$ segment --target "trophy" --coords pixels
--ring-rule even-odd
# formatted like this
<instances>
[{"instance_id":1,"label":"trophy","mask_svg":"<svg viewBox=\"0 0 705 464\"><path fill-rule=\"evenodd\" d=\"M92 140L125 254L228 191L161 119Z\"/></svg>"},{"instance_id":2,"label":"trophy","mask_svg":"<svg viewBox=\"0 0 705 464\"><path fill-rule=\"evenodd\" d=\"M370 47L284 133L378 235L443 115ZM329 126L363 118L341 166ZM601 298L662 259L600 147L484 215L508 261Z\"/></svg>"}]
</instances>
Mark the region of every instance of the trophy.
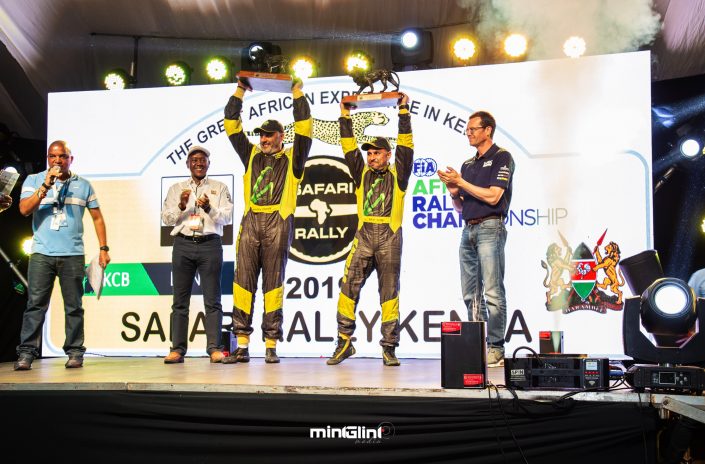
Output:
<instances>
[{"instance_id":1,"label":"trophy","mask_svg":"<svg viewBox=\"0 0 705 464\"><path fill-rule=\"evenodd\" d=\"M352 95L343 97L342 101L345 106L353 109L364 108L387 107L392 107L397 105L402 95L399 91L400 80L396 72L384 69L379 69L371 71L366 71L359 68L354 68L349 74L360 88ZM380 82L383 87L381 92L374 93L374 82ZM391 92L386 92L389 83L395 87L395 91ZM363 93L361 92L369 86L369 92Z\"/></svg>"},{"instance_id":2,"label":"trophy","mask_svg":"<svg viewBox=\"0 0 705 464\"><path fill-rule=\"evenodd\" d=\"M290 93L293 81L292 76L286 72L289 59L281 55L270 55L263 50L255 55L256 71L241 70L237 75L238 79L253 90L268 91L286 93Z\"/></svg>"}]
</instances>

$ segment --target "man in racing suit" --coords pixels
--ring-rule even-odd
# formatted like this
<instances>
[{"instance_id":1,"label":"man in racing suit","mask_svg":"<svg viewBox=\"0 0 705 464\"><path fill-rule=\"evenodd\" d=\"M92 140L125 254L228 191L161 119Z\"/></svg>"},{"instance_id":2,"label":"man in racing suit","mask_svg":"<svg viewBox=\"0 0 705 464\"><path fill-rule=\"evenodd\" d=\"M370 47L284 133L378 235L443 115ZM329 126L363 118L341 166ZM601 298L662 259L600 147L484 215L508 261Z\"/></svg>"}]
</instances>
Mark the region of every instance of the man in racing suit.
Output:
<instances>
[{"instance_id":1,"label":"man in racing suit","mask_svg":"<svg viewBox=\"0 0 705 464\"><path fill-rule=\"evenodd\" d=\"M341 103L340 134L345 161L351 173L356 190L358 218L358 228L346 262L337 308L338 338L335 351L326 363L330 365L338 364L356 352L350 339L355 329L355 312L361 289L373 270L377 271L382 317L381 331L382 335L383 361L386 366L398 366L400 363L395 354L395 348L399 342L399 283L402 245L402 232L401 225L405 195L413 163L413 142L407 95L403 94L399 105L398 137L394 165L389 162L392 153L389 141L383 137L376 137L372 142L363 144L361 148L368 153L366 165L353 133L353 125L348 109Z\"/></svg>"},{"instance_id":2,"label":"man in racing suit","mask_svg":"<svg viewBox=\"0 0 705 464\"><path fill-rule=\"evenodd\" d=\"M283 147L284 128L278 121L268 120L253 131L261 137L259 145L252 144L243 131L241 113L246 84L238 81L238 87L225 108L224 127L231 143L245 166L244 183L244 213L241 223L236 246L236 259L233 290L233 331L237 338L238 348L233 354L223 359L223 363L249 362L249 337L253 331L252 324L254 301L260 269L263 273L264 314L261 326L266 350L265 363L278 363L279 359L276 353L276 342L282 340L283 304L283 284L289 249L293 235L293 215L296 205L297 188L303 176L304 168L312 142L312 121L309 104L302 91L302 82L296 79L292 86L294 129L295 133L293 145L287 149Z\"/></svg>"}]
</instances>

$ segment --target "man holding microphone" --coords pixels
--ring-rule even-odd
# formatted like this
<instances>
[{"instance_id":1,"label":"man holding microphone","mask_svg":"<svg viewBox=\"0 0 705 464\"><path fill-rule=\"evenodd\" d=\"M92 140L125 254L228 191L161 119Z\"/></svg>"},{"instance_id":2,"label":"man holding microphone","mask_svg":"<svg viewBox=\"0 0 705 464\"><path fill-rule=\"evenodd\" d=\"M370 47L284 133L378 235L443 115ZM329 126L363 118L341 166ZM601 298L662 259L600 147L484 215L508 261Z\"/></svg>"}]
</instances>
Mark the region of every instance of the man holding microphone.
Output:
<instances>
[{"instance_id":1,"label":"man holding microphone","mask_svg":"<svg viewBox=\"0 0 705 464\"><path fill-rule=\"evenodd\" d=\"M20 344L17 348L18 359L14 365L14 370L30 370L34 359L39 356L39 346L42 328L56 277L58 277L64 302L66 339L63 348L68 357L65 368L79 368L83 366L84 344L84 311L82 304L85 258L82 217L87 207L93 221L100 248L99 264L104 268L110 263L106 235L106 228L93 187L87 180L70 171L73 156L65 141L57 140L49 146L47 158L49 169L40 173L31 175L25 179L20 196L19 211L25 216L33 215L33 243L28 269L28 300L20 336Z\"/></svg>"}]
</instances>

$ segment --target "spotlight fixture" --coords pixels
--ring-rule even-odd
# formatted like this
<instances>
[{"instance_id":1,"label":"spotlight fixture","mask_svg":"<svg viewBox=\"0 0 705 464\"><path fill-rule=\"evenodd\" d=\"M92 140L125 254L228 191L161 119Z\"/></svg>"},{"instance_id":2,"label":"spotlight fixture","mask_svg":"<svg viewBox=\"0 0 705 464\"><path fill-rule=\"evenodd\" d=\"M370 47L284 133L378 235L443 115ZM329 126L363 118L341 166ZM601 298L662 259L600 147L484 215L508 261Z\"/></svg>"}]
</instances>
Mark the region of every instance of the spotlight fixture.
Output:
<instances>
[{"instance_id":1,"label":"spotlight fixture","mask_svg":"<svg viewBox=\"0 0 705 464\"><path fill-rule=\"evenodd\" d=\"M400 40L401 46L405 49L409 50L417 48L419 44L421 39L420 35L420 31L416 29L408 29L410 30L403 31L400 36Z\"/></svg>"},{"instance_id":2,"label":"spotlight fixture","mask_svg":"<svg viewBox=\"0 0 705 464\"><path fill-rule=\"evenodd\" d=\"M110 90L120 90L132 87L133 80L131 76L124 70L120 68L116 68L106 73L103 79L103 84L105 89Z\"/></svg>"},{"instance_id":3,"label":"spotlight fixture","mask_svg":"<svg viewBox=\"0 0 705 464\"><path fill-rule=\"evenodd\" d=\"M692 159L699 155L703 153L702 139L699 137L690 135L682 138L679 142L679 148L680 152L683 156L687 158Z\"/></svg>"},{"instance_id":4,"label":"spotlight fixture","mask_svg":"<svg viewBox=\"0 0 705 464\"><path fill-rule=\"evenodd\" d=\"M313 59L307 56L293 58L290 68L294 76L300 79L306 79L315 76L317 73L317 67Z\"/></svg>"},{"instance_id":5,"label":"spotlight fixture","mask_svg":"<svg viewBox=\"0 0 705 464\"><path fill-rule=\"evenodd\" d=\"M504 43L504 47L505 53L509 56L513 58L518 58L525 55L528 47L528 43L526 37L520 34L511 34L505 39Z\"/></svg>"},{"instance_id":6,"label":"spotlight fixture","mask_svg":"<svg viewBox=\"0 0 705 464\"><path fill-rule=\"evenodd\" d=\"M347 73L351 73L356 68L360 70L366 71L370 70L373 61L371 57L365 53L360 51L350 53L346 59L345 64L345 68Z\"/></svg>"},{"instance_id":7,"label":"spotlight fixture","mask_svg":"<svg viewBox=\"0 0 705 464\"><path fill-rule=\"evenodd\" d=\"M281 55L281 47L270 42L251 42L248 46L243 48L241 52L241 69L246 71L267 72L265 58L272 55Z\"/></svg>"},{"instance_id":8,"label":"spotlight fixture","mask_svg":"<svg viewBox=\"0 0 705 464\"><path fill-rule=\"evenodd\" d=\"M231 63L225 57L212 57L206 64L206 74L211 82L225 82L231 77Z\"/></svg>"},{"instance_id":9,"label":"spotlight fixture","mask_svg":"<svg viewBox=\"0 0 705 464\"><path fill-rule=\"evenodd\" d=\"M564 43L563 48L565 55L571 58L577 58L585 54L586 48L586 43L584 39L580 37L576 36L572 36L567 39Z\"/></svg>"},{"instance_id":10,"label":"spotlight fixture","mask_svg":"<svg viewBox=\"0 0 705 464\"><path fill-rule=\"evenodd\" d=\"M25 255L30 255L32 252L32 247L33 239L32 237L28 237L23 240L21 245L22 251L23 251Z\"/></svg>"},{"instance_id":11,"label":"spotlight fixture","mask_svg":"<svg viewBox=\"0 0 705 464\"><path fill-rule=\"evenodd\" d=\"M168 65L165 70L164 75L168 85L173 86L189 85L190 81L192 70L186 62L178 61Z\"/></svg>"},{"instance_id":12,"label":"spotlight fixture","mask_svg":"<svg viewBox=\"0 0 705 464\"><path fill-rule=\"evenodd\" d=\"M625 299L623 322L623 334L624 352L638 363L628 368L625 378L630 385L639 391L645 389L702 391L705 386L705 372L702 368L685 364L705 364L705 336L700 331L705 329L705 299L695 297L693 290L681 279L664 277L656 250L647 250L621 261L620 267L626 281L635 296ZM645 333L649 333L654 342L649 339Z\"/></svg>"},{"instance_id":13,"label":"spotlight fixture","mask_svg":"<svg viewBox=\"0 0 705 464\"><path fill-rule=\"evenodd\" d=\"M430 31L415 28L411 28L403 31L393 39L391 52L393 65L395 70L410 69L419 69L428 66L433 59L433 37Z\"/></svg>"},{"instance_id":14,"label":"spotlight fixture","mask_svg":"<svg viewBox=\"0 0 705 464\"><path fill-rule=\"evenodd\" d=\"M468 60L474 56L476 52L476 46L473 40L466 37L456 39L453 43L452 50L453 48L453 55L460 60L464 61Z\"/></svg>"}]
</instances>

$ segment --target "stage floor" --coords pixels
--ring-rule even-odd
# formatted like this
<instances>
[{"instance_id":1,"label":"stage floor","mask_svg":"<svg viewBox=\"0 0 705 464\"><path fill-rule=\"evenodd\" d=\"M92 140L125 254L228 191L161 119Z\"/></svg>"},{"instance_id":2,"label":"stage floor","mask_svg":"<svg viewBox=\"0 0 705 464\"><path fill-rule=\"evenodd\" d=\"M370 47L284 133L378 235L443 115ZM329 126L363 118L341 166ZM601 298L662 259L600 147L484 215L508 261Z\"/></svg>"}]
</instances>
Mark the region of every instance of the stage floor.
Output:
<instances>
[{"instance_id":1,"label":"stage floor","mask_svg":"<svg viewBox=\"0 0 705 464\"><path fill-rule=\"evenodd\" d=\"M15 372L11 362L0 363L0 408L13 426L7 442L20 443L32 461L54 458L65 449L66 440L77 433L82 437L82 452L93 460L104 462L150 462L167 457L175 463L210 462L232 462L233 456L259 462L309 462L313 456L325 461L385 463L394 462L472 462L494 464L505 462L584 462L584 449L590 449L590 457L603 462L654 462L658 412L665 394L637 393L626 388L605 392L573 392L574 402L559 401L568 391L531 390L514 392L521 401L511 401L514 393L504 387L504 368L489 368L488 377L493 389L442 389L440 359L402 359L400 367L385 367L379 358L353 358L335 366L325 365L326 358L282 358L281 364L265 365L263 358L253 358L249 364L211 364L207 357L187 357L184 364L166 365L161 357L86 357L83 369L65 369L66 356L34 360L32 371ZM379 426L390 423L391 438L372 442L340 438L312 439L311 430ZM24 432L39 423L55 433L43 437L44 447L33 446L32 438ZM705 409L704 396L670 395L684 402Z\"/></svg>"},{"instance_id":2,"label":"stage floor","mask_svg":"<svg viewBox=\"0 0 705 464\"><path fill-rule=\"evenodd\" d=\"M251 363L226 365L210 363L207 357L187 357L183 364L165 365L161 357L86 357L83 369L65 369L66 357L35 360L31 371L14 372L12 363L0 363L0 390L88 390L178 392L317 394L342 395L459 398L471 398L488 399L489 389L445 389L441 387L441 363L439 359L403 359L400 367L387 367L377 358L351 358L336 366L325 365L325 358L283 358L280 364L265 365L263 358L252 358ZM666 394L640 393L624 388L606 392L588 392L574 394L575 400L629 402L658 405ZM489 368L488 381L499 388L491 391L492 397L513 398L512 394L504 387L504 368ZM534 400L553 400L570 392L547 390L515 391L519 398ZM705 406L705 397L689 395L676 395L684 401L699 407Z\"/></svg>"}]
</instances>

